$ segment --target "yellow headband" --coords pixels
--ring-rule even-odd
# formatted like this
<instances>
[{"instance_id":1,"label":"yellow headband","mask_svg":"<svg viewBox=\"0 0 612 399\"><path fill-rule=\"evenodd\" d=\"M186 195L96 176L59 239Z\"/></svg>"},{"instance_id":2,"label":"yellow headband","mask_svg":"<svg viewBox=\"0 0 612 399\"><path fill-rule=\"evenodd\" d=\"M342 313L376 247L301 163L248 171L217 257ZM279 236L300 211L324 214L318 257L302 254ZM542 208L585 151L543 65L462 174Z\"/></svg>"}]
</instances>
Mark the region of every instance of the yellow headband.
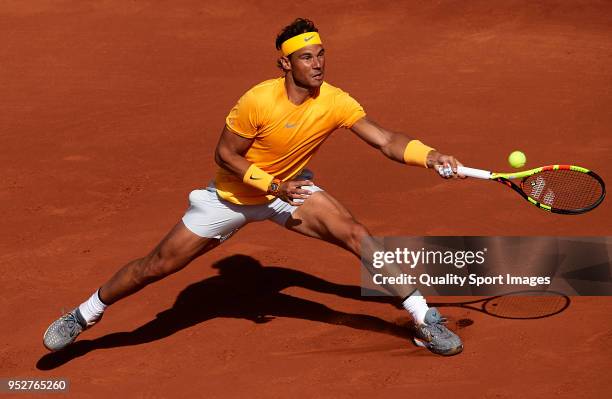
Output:
<instances>
[{"instance_id":1,"label":"yellow headband","mask_svg":"<svg viewBox=\"0 0 612 399\"><path fill-rule=\"evenodd\" d=\"M318 33L319 32L307 32L288 39L282 43L281 48L283 55L287 56L300 49L306 46L314 44L322 44L322 42Z\"/></svg>"}]
</instances>

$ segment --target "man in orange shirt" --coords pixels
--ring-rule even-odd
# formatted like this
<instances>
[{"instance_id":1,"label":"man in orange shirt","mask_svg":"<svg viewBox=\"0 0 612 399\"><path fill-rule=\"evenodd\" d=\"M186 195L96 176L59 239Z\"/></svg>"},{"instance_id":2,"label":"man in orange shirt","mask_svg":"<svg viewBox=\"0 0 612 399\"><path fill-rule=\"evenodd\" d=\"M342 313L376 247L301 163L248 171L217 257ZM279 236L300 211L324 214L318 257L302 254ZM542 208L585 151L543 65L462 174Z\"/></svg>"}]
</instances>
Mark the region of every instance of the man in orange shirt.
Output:
<instances>
[{"instance_id":1,"label":"man in orange shirt","mask_svg":"<svg viewBox=\"0 0 612 399\"><path fill-rule=\"evenodd\" d=\"M106 307L164 277L180 270L196 258L218 245L249 222L269 219L293 231L333 243L365 259L371 259L374 252L381 249L363 225L356 221L345 207L305 176L305 166L327 137L338 128L347 128L392 160L422 167L438 169L445 178L455 177L459 161L402 134L391 132L368 120L362 106L347 93L324 82L325 64L325 51L317 29L310 20L297 19L278 35L275 46L282 52L277 64L284 72L284 77L260 83L245 93L228 115L215 152L215 160L220 167L213 182L206 189L191 191L190 205L183 218L151 253L122 267L86 301L50 325L44 335L43 343L49 350L60 350L72 343L81 332L99 321ZM415 340L436 354L451 355L461 352L463 347L460 339L443 325L443 320L435 308L429 308L421 294L412 286L386 286L392 294L404 298L402 304L415 320ZM400 274L400 270L389 264L383 272L391 276Z\"/></svg>"}]
</instances>

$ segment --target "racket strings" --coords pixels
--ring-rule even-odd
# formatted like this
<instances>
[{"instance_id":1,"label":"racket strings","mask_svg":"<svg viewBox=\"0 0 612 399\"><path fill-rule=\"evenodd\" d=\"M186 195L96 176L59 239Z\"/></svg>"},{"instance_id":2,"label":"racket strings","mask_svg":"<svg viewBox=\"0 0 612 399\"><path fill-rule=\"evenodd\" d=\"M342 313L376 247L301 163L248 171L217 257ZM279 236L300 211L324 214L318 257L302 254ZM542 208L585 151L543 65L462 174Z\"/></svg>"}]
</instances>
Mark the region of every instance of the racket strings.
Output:
<instances>
[{"instance_id":1,"label":"racket strings","mask_svg":"<svg viewBox=\"0 0 612 399\"><path fill-rule=\"evenodd\" d=\"M559 169L557 170L546 170L527 177L522 181L521 188L528 196L541 203L557 209L572 210L587 208L593 205L600 199L603 194L603 187L597 179L586 173L570 170Z\"/></svg>"}]
</instances>

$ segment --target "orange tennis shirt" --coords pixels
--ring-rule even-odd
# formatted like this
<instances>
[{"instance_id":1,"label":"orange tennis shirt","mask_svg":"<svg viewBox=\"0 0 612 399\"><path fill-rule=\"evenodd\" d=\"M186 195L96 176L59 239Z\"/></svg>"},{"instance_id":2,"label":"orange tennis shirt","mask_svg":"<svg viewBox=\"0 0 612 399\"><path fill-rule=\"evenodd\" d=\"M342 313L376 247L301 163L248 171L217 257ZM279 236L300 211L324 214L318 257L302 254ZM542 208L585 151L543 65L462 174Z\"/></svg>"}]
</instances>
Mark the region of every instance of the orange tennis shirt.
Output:
<instances>
[{"instance_id":1,"label":"orange tennis shirt","mask_svg":"<svg viewBox=\"0 0 612 399\"><path fill-rule=\"evenodd\" d=\"M265 81L253 87L242 96L226 117L226 124L229 129L240 136L254 140L244 158L266 172L283 181L289 180L297 175L305 166L321 145L336 128L348 128L366 115L361 105L346 92L324 82L321 87L317 96L308 98L303 104L296 105L289 101L286 91L284 77ZM218 196L235 204L259 204L274 200L274 196L268 195L255 188L243 183L241 177L219 167L215 179Z\"/></svg>"}]
</instances>

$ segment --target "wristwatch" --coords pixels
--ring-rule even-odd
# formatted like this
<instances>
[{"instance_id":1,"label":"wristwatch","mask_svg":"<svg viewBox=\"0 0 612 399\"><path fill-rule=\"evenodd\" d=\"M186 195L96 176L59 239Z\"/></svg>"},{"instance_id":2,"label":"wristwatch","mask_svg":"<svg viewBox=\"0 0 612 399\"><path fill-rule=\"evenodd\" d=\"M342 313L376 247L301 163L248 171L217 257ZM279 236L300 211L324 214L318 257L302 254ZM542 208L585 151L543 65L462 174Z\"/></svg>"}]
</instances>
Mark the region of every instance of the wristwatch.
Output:
<instances>
[{"instance_id":1,"label":"wristwatch","mask_svg":"<svg viewBox=\"0 0 612 399\"><path fill-rule=\"evenodd\" d=\"M279 192L280 194L280 189L281 181L282 180L274 178L276 179L273 179L269 186L268 191L271 195L278 196Z\"/></svg>"}]
</instances>

